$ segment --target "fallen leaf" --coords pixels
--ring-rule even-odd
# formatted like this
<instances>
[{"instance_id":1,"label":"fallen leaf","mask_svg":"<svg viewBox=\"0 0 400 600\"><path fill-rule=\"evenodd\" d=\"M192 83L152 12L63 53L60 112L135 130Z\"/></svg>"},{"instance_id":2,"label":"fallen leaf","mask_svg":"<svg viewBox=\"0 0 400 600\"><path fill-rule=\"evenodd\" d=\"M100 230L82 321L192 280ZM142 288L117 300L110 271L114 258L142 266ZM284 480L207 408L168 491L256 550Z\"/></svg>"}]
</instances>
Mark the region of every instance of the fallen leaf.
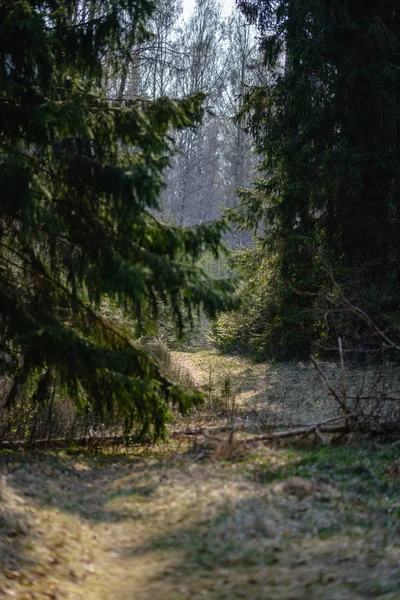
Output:
<instances>
[{"instance_id":1,"label":"fallen leaf","mask_svg":"<svg viewBox=\"0 0 400 600\"><path fill-rule=\"evenodd\" d=\"M18 571L12 570L5 570L4 573L7 578L10 579L14 580L19 578L21 575L22 574Z\"/></svg>"}]
</instances>

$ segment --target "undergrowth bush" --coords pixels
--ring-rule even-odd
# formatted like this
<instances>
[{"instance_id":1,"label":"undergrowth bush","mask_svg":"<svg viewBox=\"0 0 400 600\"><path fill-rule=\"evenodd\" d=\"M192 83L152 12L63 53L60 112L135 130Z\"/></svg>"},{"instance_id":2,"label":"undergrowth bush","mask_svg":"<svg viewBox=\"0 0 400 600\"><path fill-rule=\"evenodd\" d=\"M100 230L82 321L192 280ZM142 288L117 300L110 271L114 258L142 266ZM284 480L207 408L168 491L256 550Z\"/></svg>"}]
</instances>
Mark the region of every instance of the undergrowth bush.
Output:
<instances>
[{"instance_id":1,"label":"undergrowth bush","mask_svg":"<svg viewBox=\"0 0 400 600\"><path fill-rule=\"evenodd\" d=\"M387 332L396 339L400 339L400 313L398 309L398 288L392 272L382 278L381 286L365 284L364 272L342 272L340 278L343 283L338 285L322 257L315 261L315 271L313 277L316 283L307 292L307 273L298 274L298 288L289 282L283 275L281 259L278 254L268 254L262 246L251 249L242 249L231 254L231 266L240 277L236 293L241 302L239 308L233 312L221 314L213 326L214 341L222 352L248 354L257 360L279 360L306 359L312 354L329 359L337 360L337 337L342 337L347 355L357 362L369 361L380 349L376 337L364 320L357 318L350 311L340 309L332 303L331 297L346 297L363 309L380 329Z\"/></svg>"},{"instance_id":2,"label":"undergrowth bush","mask_svg":"<svg viewBox=\"0 0 400 600\"><path fill-rule=\"evenodd\" d=\"M274 254L268 257L259 249L243 249L232 254L232 264L241 277L237 292L241 302L240 308L232 313L220 315L213 328L216 343L221 350L227 352L246 352L257 359L276 359L281 360L293 358L293 356L304 357L308 356L316 325L312 318L312 307L309 296L299 296L284 283L279 273L278 259Z\"/></svg>"}]
</instances>

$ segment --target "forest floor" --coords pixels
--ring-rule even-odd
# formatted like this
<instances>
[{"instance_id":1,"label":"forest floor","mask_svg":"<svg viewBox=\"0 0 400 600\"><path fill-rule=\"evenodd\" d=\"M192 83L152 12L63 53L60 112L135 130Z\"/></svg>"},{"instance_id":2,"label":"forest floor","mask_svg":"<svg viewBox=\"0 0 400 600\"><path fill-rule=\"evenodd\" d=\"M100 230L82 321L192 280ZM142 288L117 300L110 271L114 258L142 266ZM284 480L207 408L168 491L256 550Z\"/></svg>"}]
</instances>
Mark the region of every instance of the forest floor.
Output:
<instances>
[{"instance_id":1,"label":"forest floor","mask_svg":"<svg viewBox=\"0 0 400 600\"><path fill-rule=\"evenodd\" d=\"M2 452L0 462L0 598L94 600L172 600L209 598L213 600L244 598L254 600L358 600L365 599L400 600L400 446L349 439L339 445L258 446L229 458L217 451L204 455L190 438L173 436L168 443L108 451ZM318 378L308 365L254 365L242 359L223 357L213 353L173 354L173 363L181 378L205 386L207 395L206 409L185 419L177 418L170 428L176 431L206 423L243 422L257 432L259 417L265 429L270 421L279 426L309 422L336 413L318 384ZM368 380L369 374L349 374L349 386ZM335 365L325 365L331 378L338 380Z\"/></svg>"}]
</instances>

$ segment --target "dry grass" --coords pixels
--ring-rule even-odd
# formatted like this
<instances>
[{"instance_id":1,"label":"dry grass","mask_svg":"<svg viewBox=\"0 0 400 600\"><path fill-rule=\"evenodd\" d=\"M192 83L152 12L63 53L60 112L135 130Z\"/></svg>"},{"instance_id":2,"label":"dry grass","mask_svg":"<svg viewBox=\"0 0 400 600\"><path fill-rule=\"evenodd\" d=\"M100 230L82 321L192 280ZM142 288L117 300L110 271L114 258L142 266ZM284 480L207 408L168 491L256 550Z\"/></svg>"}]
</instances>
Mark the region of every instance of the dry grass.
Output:
<instances>
[{"instance_id":1,"label":"dry grass","mask_svg":"<svg viewBox=\"0 0 400 600\"><path fill-rule=\"evenodd\" d=\"M174 351L171 356L175 372L190 373L195 384L207 392L210 387L215 395L221 397L226 379L230 380L231 394L234 399L234 415L223 415L214 410L193 415L193 427L197 420L201 424L222 417L236 417L236 425L243 425L244 421L247 429L256 431L277 427L288 427L316 422L335 417L341 412L333 397L329 397L318 373L311 363L253 363L243 357L223 355L216 351L206 351L193 354ZM384 396L391 393L400 397L400 370L389 365L384 368L380 365L366 367L349 367L344 370L347 396L365 395ZM323 363L322 368L333 387L341 393L341 372L339 363ZM371 410L376 410L376 404L370 403Z\"/></svg>"},{"instance_id":2,"label":"dry grass","mask_svg":"<svg viewBox=\"0 0 400 600\"><path fill-rule=\"evenodd\" d=\"M151 447L135 447L115 453L2 453L0 461L0 597L24 600L68 599L73 600L174 600L189 599L232 600L242 598L253 600L400 600L400 485L399 446L357 446L353 440L340 447L267 448L247 449L231 444L217 444L209 455L182 437ZM177 418L173 427L246 422L252 428L308 422L325 417L336 410L320 388L317 374L308 365L253 365L240 358L229 358L208 352L195 354L173 353L174 370L185 380L207 388L214 400L185 420ZM369 374L350 374L355 386ZM229 375L231 404L223 397ZM335 378L336 366L326 365L331 379Z\"/></svg>"},{"instance_id":3,"label":"dry grass","mask_svg":"<svg viewBox=\"0 0 400 600\"><path fill-rule=\"evenodd\" d=\"M5 598L61 598L95 600L210 598L214 600L240 598L274 600L305 599L359 600L370 597L397 600L400 581L400 521L399 480L392 475L396 449L383 448L358 450L354 448L313 450L264 449L239 461L194 461L193 455L161 446L150 451L117 455L80 456L64 454L10 455L3 459L2 470L7 473L5 507L11 511L16 508L28 527L17 532L12 528L2 532L2 543L14 550L1 555L0 590Z\"/></svg>"}]
</instances>

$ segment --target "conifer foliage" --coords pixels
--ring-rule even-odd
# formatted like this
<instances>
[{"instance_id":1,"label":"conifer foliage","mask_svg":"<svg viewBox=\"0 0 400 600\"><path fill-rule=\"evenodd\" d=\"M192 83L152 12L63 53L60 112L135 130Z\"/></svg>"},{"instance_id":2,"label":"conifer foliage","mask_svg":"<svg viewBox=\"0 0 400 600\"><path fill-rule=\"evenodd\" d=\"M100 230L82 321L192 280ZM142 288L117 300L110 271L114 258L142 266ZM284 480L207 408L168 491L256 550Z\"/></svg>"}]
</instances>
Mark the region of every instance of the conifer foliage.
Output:
<instances>
[{"instance_id":1,"label":"conifer foliage","mask_svg":"<svg viewBox=\"0 0 400 600\"><path fill-rule=\"evenodd\" d=\"M341 292L366 308L371 315L399 311L398 292L400 280L399 213L400 167L400 13L398 0L238 0L239 7L259 26L260 47L268 76L263 84L248 89L242 117L253 136L256 151L261 158L260 175L253 189L241 192L242 222L256 231L263 251L262 266L274 271L274 287L269 286L270 275L259 284L259 312L266 318L246 324L250 327L249 337L257 338L262 348L274 322L274 348L280 347L281 355L308 355L311 343L324 333L319 301L334 280L341 286Z\"/></svg>"},{"instance_id":2,"label":"conifer foliage","mask_svg":"<svg viewBox=\"0 0 400 600\"><path fill-rule=\"evenodd\" d=\"M127 428L139 423L142 432L162 434L173 402L183 411L200 398L176 388L163 376L155 360L142 349L137 340L141 332L141 315L155 309L160 299L168 304L179 328L183 311L202 309L212 317L227 304L228 284L210 280L194 263L205 249L217 255L225 225L221 221L193 229L168 227L156 218L159 195L163 187L163 172L173 151L171 131L195 126L202 117L202 95L176 100L165 98L152 102L140 99L116 103L106 97L105 79L109 75L120 76L129 65L130 49L146 38L145 22L155 7L146 0L0 0L0 356L2 372L13 381L6 402L10 406L25 389L37 402L46 397L55 381L81 408L106 411L118 406L127 416ZM106 316L100 309L104 298L129 316L129 326Z\"/></svg>"}]
</instances>

